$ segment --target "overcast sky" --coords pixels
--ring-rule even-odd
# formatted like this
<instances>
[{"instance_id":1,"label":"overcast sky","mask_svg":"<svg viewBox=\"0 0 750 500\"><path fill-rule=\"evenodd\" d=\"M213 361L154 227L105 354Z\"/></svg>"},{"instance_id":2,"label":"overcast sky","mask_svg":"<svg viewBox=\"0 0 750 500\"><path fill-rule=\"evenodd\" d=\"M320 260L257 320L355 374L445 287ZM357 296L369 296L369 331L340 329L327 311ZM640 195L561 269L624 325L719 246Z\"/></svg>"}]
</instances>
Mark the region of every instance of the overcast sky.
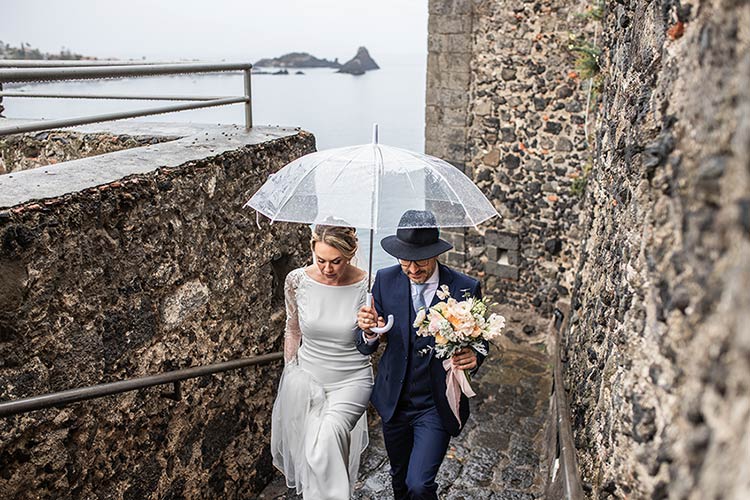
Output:
<instances>
[{"instance_id":1,"label":"overcast sky","mask_svg":"<svg viewBox=\"0 0 750 500\"><path fill-rule=\"evenodd\" d=\"M0 21L0 41L16 46L24 41L45 52L57 52L64 46L77 53L104 58L147 58L152 60L196 58L209 60L218 59L255 61L263 57L273 57L294 51L305 51L322 58L346 60L353 56L358 46L365 45L375 60L427 54L427 0L131 0L123 1L101 0L3 0Z\"/></svg>"}]
</instances>

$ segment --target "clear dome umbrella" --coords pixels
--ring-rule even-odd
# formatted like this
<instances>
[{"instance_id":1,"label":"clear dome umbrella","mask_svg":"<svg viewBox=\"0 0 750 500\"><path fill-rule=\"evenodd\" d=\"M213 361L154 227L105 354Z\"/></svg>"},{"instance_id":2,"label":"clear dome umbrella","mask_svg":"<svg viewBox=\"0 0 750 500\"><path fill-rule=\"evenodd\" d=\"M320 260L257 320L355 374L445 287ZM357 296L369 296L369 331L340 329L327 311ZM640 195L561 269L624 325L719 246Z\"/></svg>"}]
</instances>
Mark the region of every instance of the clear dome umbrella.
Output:
<instances>
[{"instance_id":1,"label":"clear dome umbrella","mask_svg":"<svg viewBox=\"0 0 750 500\"><path fill-rule=\"evenodd\" d=\"M369 277L372 273L372 242L375 230L395 230L401 227L425 227L423 219L399 221L406 210L429 210L434 214L437 227L475 227L498 214L491 203L470 179L450 163L435 157L380 144L375 124L372 143L315 152L296 159L271 176L246 204L273 221L282 221L312 224L343 225L370 230L370 242Z\"/></svg>"}]
</instances>

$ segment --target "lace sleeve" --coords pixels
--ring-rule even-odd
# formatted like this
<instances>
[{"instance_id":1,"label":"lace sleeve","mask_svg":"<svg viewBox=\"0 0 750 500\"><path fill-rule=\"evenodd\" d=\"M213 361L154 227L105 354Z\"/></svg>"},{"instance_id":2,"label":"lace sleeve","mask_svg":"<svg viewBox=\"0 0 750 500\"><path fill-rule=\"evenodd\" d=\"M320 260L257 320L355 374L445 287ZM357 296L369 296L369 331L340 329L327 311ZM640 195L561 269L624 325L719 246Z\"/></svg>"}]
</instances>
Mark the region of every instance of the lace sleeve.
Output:
<instances>
[{"instance_id":1,"label":"lace sleeve","mask_svg":"<svg viewBox=\"0 0 750 500\"><path fill-rule=\"evenodd\" d=\"M296 359L297 352L301 342L302 333L299 326L297 302L297 291L303 269L296 269L288 274L285 281L286 321L284 339L284 360L286 364Z\"/></svg>"}]
</instances>

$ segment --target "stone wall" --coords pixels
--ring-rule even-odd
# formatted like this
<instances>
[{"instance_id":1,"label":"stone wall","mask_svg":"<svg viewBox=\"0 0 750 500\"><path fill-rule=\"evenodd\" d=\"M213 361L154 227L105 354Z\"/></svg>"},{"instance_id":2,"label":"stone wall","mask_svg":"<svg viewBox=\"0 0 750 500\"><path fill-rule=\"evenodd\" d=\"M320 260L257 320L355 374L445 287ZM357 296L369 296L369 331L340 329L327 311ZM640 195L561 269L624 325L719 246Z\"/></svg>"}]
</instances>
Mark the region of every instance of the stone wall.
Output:
<instances>
[{"instance_id":1,"label":"stone wall","mask_svg":"<svg viewBox=\"0 0 750 500\"><path fill-rule=\"evenodd\" d=\"M750 5L746 2L632 1L606 3L601 42L604 51L601 111L598 118L596 158L589 182L583 226L587 229L574 294L572 324L567 335L568 364L567 369L579 462L592 498L708 499L706 498L750 498L750 293L750 29Z\"/></svg>"},{"instance_id":2,"label":"stone wall","mask_svg":"<svg viewBox=\"0 0 750 500\"><path fill-rule=\"evenodd\" d=\"M425 151L429 154L445 159L463 170L465 166L466 154L466 128L469 99L468 91L471 79L470 66L472 44L473 2L462 0L430 0L429 4L428 37L428 57L426 87L426 106Z\"/></svg>"},{"instance_id":3,"label":"stone wall","mask_svg":"<svg viewBox=\"0 0 750 500\"><path fill-rule=\"evenodd\" d=\"M472 178L494 204L501 216L485 224L477 231L442 232L457 248L446 260L482 277L484 288L498 302L527 308L530 304L547 315L558 298L568 296L574 280L575 258L579 240L577 229L579 197L571 190L575 178L581 175L590 157L585 135L587 85L574 70L574 59L567 49L570 31L587 32L587 24L575 15L581 12L564 1L513 2L507 1L434 0L430 2L430 55L428 60L426 152L450 160Z\"/></svg>"},{"instance_id":4,"label":"stone wall","mask_svg":"<svg viewBox=\"0 0 750 500\"><path fill-rule=\"evenodd\" d=\"M108 153L176 139L176 137L168 137L148 135L140 136L105 134L88 134L66 131L44 132L33 134L25 134L13 135L0 138L0 175L43 166L52 165L70 160L104 154Z\"/></svg>"},{"instance_id":5,"label":"stone wall","mask_svg":"<svg viewBox=\"0 0 750 500\"><path fill-rule=\"evenodd\" d=\"M431 0L430 5L430 58L428 64L427 152L450 160L475 179L504 217L480 232L443 232L457 247L448 262L484 276L484 286L497 300L546 314L558 300L572 301L572 318L565 336L566 371L580 465L590 498L747 498L750 494L747 466L750 413L750 187L750 7L744 2L623 1L612 3ZM589 85L581 76L568 49L572 36L599 45L601 73L590 97L593 106L588 111Z\"/></svg>"},{"instance_id":6,"label":"stone wall","mask_svg":"<svg viewBox=\"0 0 750 500\"><path fill-rule=\"evenodd\" d=\"M12 399L280 350L284 319L282 286L285 273L306 258L309 231L304 225L266 224L259 230L253 213L240 207L270 174L298 156L314 150L314 137L303 132L292 132L275 139L240 147L233 135L235 149L173 167L159 167L103 185L0 210L0 400ZM268 451L271 406L281 365L277 363L184 382L180 402L162 398L163 386L0 420L0 498L95 498L100 499L251 498L273 474ZM123 158L119 152L109 162L114 169ZM195 150L198 139L187 140Z\"/></svg>"},{"instance_id":7,"label":"stone wall","mask_svg":"<svg viewBox=\"0 0 750 500\"><path fill-rule=\"evenodd\" d=\"M471 74L472 29L474 13L472 0L430 0L428 24L428 60L427 64L425 120L425 153L442 158L466 173L467 149L467 125ZM461 229L442 230L441 236L452 243L454 248L442 257L445 263L462 268L465 263L465 231Z\"/></svg>"}]
</instances>

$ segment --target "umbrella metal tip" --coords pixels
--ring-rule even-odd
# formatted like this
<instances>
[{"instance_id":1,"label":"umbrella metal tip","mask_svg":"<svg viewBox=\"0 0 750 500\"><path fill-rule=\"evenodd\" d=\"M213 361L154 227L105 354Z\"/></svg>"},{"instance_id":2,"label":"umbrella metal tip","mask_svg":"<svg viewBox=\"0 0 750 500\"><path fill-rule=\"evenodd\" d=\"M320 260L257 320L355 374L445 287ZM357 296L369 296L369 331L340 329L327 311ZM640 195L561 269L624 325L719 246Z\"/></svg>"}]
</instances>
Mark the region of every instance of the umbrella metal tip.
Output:
<instances>
[{"instance_id":1,"label":"umbrella metal tip","mask_svg":"<svg viewBox=\"0 0 750 500\"><path fill-rule=\"evenodd\" d=\"M373 123L373 144L378 144L378 125L377 123Z\"/></svg>"}]
</instances>

